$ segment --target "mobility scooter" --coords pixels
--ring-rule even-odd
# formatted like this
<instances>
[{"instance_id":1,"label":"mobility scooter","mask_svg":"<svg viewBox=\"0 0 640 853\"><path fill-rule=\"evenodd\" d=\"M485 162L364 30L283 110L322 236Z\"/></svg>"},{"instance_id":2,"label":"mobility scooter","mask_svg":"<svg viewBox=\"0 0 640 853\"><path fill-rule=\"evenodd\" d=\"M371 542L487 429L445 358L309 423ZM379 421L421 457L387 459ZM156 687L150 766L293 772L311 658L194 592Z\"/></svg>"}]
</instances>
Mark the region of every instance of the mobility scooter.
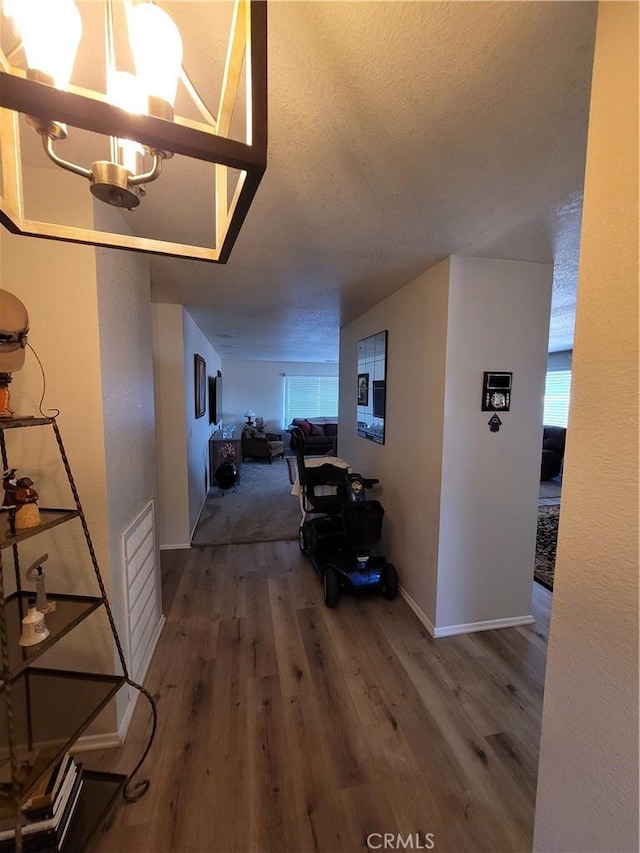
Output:
<instances>
[{"instance_id":1,"label":"mobility scooter","mask_svg":"<svg viewBox=\"0 0 640 853\"><path fill-rule=\"evenodd\" d=\"M329 459L316 467L306 466L303 451L303 441L298 441L297 458L303 516L299 531L300 549L309 559L323 582L325 604L331 608L337 606L341 592L379 589L387 600L392 600L397 596L398 582L396 568L382 556L375 555L371 549L381 538L384 509L378 501L366 499L366 490L379 482L375 479L366 479L357 473L347 473L346 469L333 465Z\"/></svg>"}]
</instances>

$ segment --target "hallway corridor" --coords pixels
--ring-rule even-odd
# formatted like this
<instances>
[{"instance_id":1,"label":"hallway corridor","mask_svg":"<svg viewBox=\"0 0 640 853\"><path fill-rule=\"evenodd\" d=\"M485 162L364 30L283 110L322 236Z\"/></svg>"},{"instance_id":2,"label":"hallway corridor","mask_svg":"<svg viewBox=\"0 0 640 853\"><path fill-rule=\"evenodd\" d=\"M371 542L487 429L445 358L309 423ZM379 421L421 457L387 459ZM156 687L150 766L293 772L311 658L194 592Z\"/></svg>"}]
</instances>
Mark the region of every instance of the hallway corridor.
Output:
<instances>
[{"instance_id":1,"label":"hallway corridor","mask_svg":"<svg viewBox=\"0 0 640 853\"><path fill-rule=\"evenodd\" d=\"M546 645L551 595L534 583L534 626L432 640L402 598L389 603L380 596L344 597L334 612L323 607L321 585L294 541L213 547L163 553L165 627L145 682L158 699L159 725L156 743L142 773L152 781L148 794L137 804L118 804L96 848L103 853L246 853L250 851L348 853L367 849L367 837L374 833L432 836L437 851L524 851L531 848ZM86 755L87 766L125 772L133 766L142 749L148 729L147 703L139 701L124 748Z\"/></svg>"}]
</instances>

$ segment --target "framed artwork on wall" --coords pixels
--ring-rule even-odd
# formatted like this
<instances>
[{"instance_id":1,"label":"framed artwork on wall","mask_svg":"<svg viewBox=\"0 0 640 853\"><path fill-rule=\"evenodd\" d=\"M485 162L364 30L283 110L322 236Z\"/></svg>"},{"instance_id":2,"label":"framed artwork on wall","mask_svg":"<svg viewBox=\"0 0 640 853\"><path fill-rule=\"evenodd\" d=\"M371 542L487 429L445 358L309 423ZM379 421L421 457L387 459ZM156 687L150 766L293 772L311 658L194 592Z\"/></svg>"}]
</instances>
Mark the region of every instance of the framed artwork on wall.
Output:
<instances>
[{"instance_id":1,"label":"framed artwork on wall","mask_svg":"<svg viewBox=\"0 0 640 853\"><path fill-rule=\"evenodd\" d=\"M199 418L205 415L206 408L207 382L206 361L198 354L194 354L194 361L195 389L195 417Z\"/></svg>"},{"instance_id":2,"label":"framed artwork on wall","mask_svg":"<svg viewBox=\"0 0 640 853\"><path fill-rule=\"evenodd\" d=\"M357 434L366 439L379 444L385 444L385 425L387 386L387 345L388 331L384 330L358 341L357 360L358 394L357 403Z\"/></svg>"},{"instance_id":3,"label":"framed artwork on wall","mask_svg":"<svg viewBox=\"0 0 640 853\"><path fill-rule=\"evenodd\" d=\"M359 373L358 378L357 405L360 406L368 406L369 390L369 373Z\"/></svg>"}]
</instances>

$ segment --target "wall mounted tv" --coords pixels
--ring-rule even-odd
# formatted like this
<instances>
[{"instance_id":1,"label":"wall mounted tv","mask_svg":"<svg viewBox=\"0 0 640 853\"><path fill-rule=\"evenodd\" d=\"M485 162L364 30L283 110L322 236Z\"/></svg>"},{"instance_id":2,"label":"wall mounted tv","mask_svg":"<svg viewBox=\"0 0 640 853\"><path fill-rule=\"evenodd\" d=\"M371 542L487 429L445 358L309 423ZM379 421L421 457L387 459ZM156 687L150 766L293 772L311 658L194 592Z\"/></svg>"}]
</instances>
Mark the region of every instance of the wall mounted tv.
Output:
<instances>
[{"instance_id":1,"label":"wall mounted tv","mask_svg":"<svg viewBox=\"0 0 640 853\"><path fill-rule=\"evenodd\" d=\"M386 385L385 380L373 380L373 413L374 417L385 418L386 391Z\"/></svg>"},{"instance_id":2,"label":"wall mounted tv","mask_svg":"<svg viewBox=\"0 0 640 853\"><path fill-rule=\"evenodd\" d=\"M209 418L210 424L216 424L222 419L222 376L219 371L217 377L209 377Z\"/></svg>"}]
</instances>

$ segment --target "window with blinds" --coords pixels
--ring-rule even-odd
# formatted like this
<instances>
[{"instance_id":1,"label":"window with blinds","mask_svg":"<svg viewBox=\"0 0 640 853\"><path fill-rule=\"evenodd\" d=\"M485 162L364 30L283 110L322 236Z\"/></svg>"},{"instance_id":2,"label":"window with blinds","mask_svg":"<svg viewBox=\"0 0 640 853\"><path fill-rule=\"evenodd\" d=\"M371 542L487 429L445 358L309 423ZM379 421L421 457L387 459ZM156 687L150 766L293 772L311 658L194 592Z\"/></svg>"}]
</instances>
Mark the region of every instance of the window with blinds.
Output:
<instances>
[{"instance_id":1,"label":"window with blinds","mask_svg":"<svg viewBox=\"0 0 640 853\"><path fill-rule=\"evenodd\" d=\"M338 418L338 377L292 376L284 376L284 424L288 426L294 418Z\"/></svg>"},{"instance_id":2,"label":"window with blinds","mask_svg":"<svg viewBox=\"0 0 640 853\"><path fill-rule=\"evenodd\" d=\"M546 373L546 378L544 400L544 411L543 424L551 425L567 427L570 398L571 370L559 370Z\"/></svg>"}]
</instances>

